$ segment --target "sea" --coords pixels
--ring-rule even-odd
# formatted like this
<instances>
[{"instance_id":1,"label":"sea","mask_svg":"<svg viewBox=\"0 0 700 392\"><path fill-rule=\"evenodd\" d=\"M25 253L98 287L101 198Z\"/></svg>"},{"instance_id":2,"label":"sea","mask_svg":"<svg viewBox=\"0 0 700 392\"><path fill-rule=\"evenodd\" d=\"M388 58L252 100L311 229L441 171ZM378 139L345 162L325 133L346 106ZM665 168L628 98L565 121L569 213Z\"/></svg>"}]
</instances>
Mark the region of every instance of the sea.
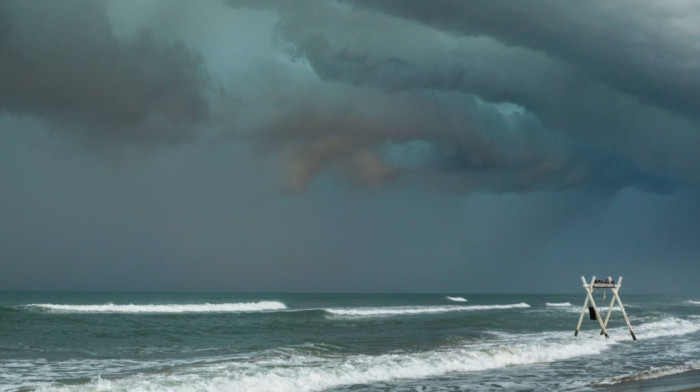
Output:
<instances>
[{"instance_id":1,"label":"sea","mask_svg":"<svg viewBox=\"0 0 700 392\"><path fill-rule=\"evenodd\" d=\"M586 294L553 295L433 294L285 294L0 292L0 391L590 391L615 390L669 375L698 374L700 367L700 298L688 296L620 295L637 339L633 340L619 307L613 307L608 327L608 338L600 334L599 322L590 320L587 308L579 336L573 336ZM595 295L604 315L611 298Z\"/></svg>"}]
</instances>

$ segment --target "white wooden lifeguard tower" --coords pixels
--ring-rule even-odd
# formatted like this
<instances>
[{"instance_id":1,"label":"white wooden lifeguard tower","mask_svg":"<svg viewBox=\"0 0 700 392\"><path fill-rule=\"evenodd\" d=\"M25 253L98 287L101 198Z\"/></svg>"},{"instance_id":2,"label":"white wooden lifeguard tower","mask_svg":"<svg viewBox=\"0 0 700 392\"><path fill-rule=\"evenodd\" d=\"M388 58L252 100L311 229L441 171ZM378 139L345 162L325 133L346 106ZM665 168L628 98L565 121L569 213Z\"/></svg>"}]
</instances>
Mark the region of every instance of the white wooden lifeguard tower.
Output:
<instances>
[{"instance_id":1,"label":"white wooden lifeguard tower","mask_svg":"<svg viewBox=\"0 0 700 392\"><path fill-rule=\"evenodd\" d=\"M593 276L589 285L583 276L581 278L587 296L583 306L575 332L575 336L577 336L581 326L587 306L592 320L597 319L601 328L601 335L608 337L606 327L616 301L623 315L632 337L634 341L636 338L623 305L619 297L618 292L621 286L622 276L619 277L617 283L609 277L604 281L598 280ZM612 293L612 299L609 306L604 322L601 318L600 313L593 297L593 289L610 289ZM588 306L589 300L592 306Z\"/></svg>"}]
</instances>

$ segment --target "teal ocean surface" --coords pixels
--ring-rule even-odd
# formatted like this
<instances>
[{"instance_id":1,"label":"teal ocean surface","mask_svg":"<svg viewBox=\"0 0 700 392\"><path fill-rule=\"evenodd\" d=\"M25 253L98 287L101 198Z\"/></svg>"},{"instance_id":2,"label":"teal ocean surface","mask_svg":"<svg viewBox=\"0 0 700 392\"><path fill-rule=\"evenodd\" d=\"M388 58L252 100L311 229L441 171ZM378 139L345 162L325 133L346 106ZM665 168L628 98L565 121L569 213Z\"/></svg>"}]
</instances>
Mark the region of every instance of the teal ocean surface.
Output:
<instances>
[{"instance_id":1,"label":"teal ocean surface","mask_svg":"<svg viewBox=\"0 0 700 392\"><path fill-rule=\"evenodd\" d=\"M620 294L638 340L633 342L620 311L614 310L609 325L610 339L600 335L598 324L586 315L580 335L573 337L584 297L584 291L577 295L478 295L472 294L364 295L336 294L157 294L0 292L0 389L6 391L375 391L606 390L634 382L700 370L700 298Z\"/></svg>"}]
</instances>

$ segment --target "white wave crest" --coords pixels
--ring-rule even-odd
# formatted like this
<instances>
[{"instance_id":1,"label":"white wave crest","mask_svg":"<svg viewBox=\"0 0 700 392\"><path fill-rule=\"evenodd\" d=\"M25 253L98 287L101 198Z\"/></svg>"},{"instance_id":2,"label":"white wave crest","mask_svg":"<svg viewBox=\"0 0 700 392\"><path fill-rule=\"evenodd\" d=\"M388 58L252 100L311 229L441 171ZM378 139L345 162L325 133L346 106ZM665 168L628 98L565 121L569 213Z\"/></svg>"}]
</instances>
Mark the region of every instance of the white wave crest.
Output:
<instances>
[{"instance_id":1,"label":"white wave crest","mask_svg":"<svg viewBox=\"0 0 700 392\"><path fill-rule=\"evenodd\" d=\"M195 304L118 304L84 305L62 304L35 304L25 305L26 308L57 312L70 313L185 313L234 312L255 312L264 311L283 310L287 308L284 303L277 301L258 301L260 302L209 304L211 303Z\"/></svg>"},{"instance_id":2,"label":"white wave crest","mask_svg":"<svg viewBox=\"0 0 700 392\"><path fill-rule=\"evenodd\" d=\"M263 390L286 391L315 391L349 385L368 384L404 379L419 379L438 376L450 373L479 371L502 368L508 366L562 360L576 356L596 354L604 349L604 345L584 345L572 343L567 345L545 347L534 345L501 346L474 350L467 348L411 354L389 354L377 356L355 356L341 360L329 361L320 367L286 368L274 368L237 378L232 377L229 381L216 386L216 390L255 391Z\"/></svg>"},{"instance_id":3,"label":"white wave crest","mask_svg":"<svg viewBox=\"0 0 700 392\"><path fill-rule=\"evenodd\" d=\"M569 307L573 305L569 302L557 303L551 303L547 302L546 305L548 307Z\"/></svg>"},{"instance_id":4,"label":"white wave crest","mask_svg":"<svg viewBox=\"0 0 700 392\"><path fill-rule=\"evenodd\" d=\"M110 379L95 378L89 384L57 387L46 390L75 391L121 391L144 390L175 391L187 390L230 391L242 392L246 391L311 392L353 385L392 381L402 379L420 379L458 372L471 372L502 368L507 366L556 361L583 355L595 355L606 349L605 341L579 343L568 338L568 343L483 345L476 347L463 347L427 352L377 355L356 355L345 357L318 357L299 354L275 360L264 360L253 363L230 362L203 366L188 372L144 374L124 378Z\"/></svg>"},{"instance_id":5,"label":"white wave crest","mask_svg":"<svg viewBox=\"0 0 700 392\"><path fill-rule=\"evenodd\" d=\"M574 339L569 331L549 332L534 334L505 334L495 341L472 343L457 347L451 347L425 352L399 353L377 355L313 356L295 353L273 358L263 355L252 361L232 359L227 361L196 365L181 372L142 373L124 378L104 379L98 377L88 384L53 386L43 389L49 391L122 391L145 390L172 391L194 390L243 392L248 391L292 391L309 392L354 385L390 382L402 379L421 379L454 373L475 372L536 363L549 363L584 356L600 354L628 338L616 340L613 335L625 332L625 327L616 328L610 339L600 338L597 328L583 333ZM658 331L658 337L686 334L697 330L697 325L686 320L671 318L639 325L638 331ZM637 379L654 378L675 372L674 367L634 375ZM687 366L697 368L697 363L691 363ZM612 383L621 381L613 378Z\"/></svg>"},{"instance_id":6,"label":"white wave crest","mask_svg":"<svg viewBox=\"0 0 700 392\"><path fill-rule=\"evenodd\" d=\"M451 301L458 302L467 302L467 299L466 299L462 297L456 297L446 296L446 300L447 299Z\"/></svg>"},{"instance_id":7,"label":"white wave crest","mask_svg":"<svg viewBox=\"0 0 700 392\"><path fill-rule=\"evenodd\" d=\"M700 301L692 300L688 300L687 303L698 305L700 305Z\"/></svg>"},{"instance_id":8,"label":"white wave crest","mask_svg":"<svg viewBox=\"0 0 700 392\"><path fill-rule=\"evenodd\" d=\"M383 307L346 308L330 308L324 310L333 315L356 317L380 317L405 315L428 314L451 312L464 311L492 310L501 309L529 308L531 306L526 303L515 303L517 304L494 305L479 305L461 306L455 305L433 306L421 306Z\"/></svg>"},{"instance_id":9,"label":"white wave crest","mask_svg":"<svg viewBox=\"0 0 700 392\"><path fill-rule=\"evenodd\" d=\"M678 336L696 332L700 330L700 323L672 317L660 321L642 324L638 327L632 326L638 338L653 338L667 336Z\"/></svg>"}]
</instances>

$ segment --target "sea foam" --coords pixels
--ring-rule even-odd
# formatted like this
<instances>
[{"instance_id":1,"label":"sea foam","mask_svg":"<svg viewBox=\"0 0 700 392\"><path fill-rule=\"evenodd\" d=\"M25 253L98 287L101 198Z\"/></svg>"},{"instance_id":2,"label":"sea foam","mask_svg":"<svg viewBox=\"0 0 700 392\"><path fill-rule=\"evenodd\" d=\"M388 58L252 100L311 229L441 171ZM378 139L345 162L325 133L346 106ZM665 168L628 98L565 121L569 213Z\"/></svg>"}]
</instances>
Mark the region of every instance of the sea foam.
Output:
<instances>
[{"instance_id":1,"label":"sea foam","mask_svg":"<svg viewBox=\"0 0 700 392\"><path fill-rule=\"evenodd\" d=\"M467 299L466 299L462 297L456 297L446 296L446 300L447 299L451 301L458 302L467 302Z\"/></svg>"},{"instance_id":2,"label":"sea foam","mask_svg":"<svg viewBox=\"0 0 700 392\"><path fill-rule=\"evenodd\" d=\"M640 338L653 338L667 336L676 336L688 334L700 331L700 323L682 319L671 317L659 321L646 323L642 324L638 327L632 326L636 334Z\"/></svg>"},{"instance_id":3,"label":"sea foam","mask_svg":"<svg viewBox=\"0 0 700 392\"><path fill-rule=\"evenodd\" d=\"M205 364L193 364L177 372L144 373L121 378L105 379L97 377L89 383L80 385L46 386L45 391L91 391L112 390L116 391L149 390L177 391L186 390L229 391L239 392L250 391L294 391L309 392L354 385L394 382L398 380L422 379L456 373L478 372L512 366L555 362L582 356L601 354L623 340L599 338L597 330L591 330L573 338L569 331L556 331L527 334L503 334L499 339L421 352L391 353L376 355L316 356L300 353L290 353L283 358L261 355L245 360L234 360ZM668 318L655 322L638 325L639 334L657 330L657 334L647 334L646 338L688 334L698 330L698 324L677 318ZM652 378L676 372L674 367L655 372L645 372L633 375L636 379ZM614 328L615 334L625 332L625 327ZM612 379L607 382L614 383L628 380Z\"/></svg>"},{"instance_id":4,"label":"sea foam","mask_svg":"<svg viewBox=\"0 0 700 392\"><path fill-rule=\"evenodd\" d=\"M324 310L333 315L356 317L379 317L439 313L465 311L528 308L531 306L526 303L515 303L517 304L494 305L477 305L461 306L455 305L433 306L410 306L388 307L370 307L348 308L329 308Z\"/></svg>"},{"instance_id":5,"label":"sea foam","mask_svg":"<svg viewBox=\"0 0 700 392\"><path fill-rule=\"evenodd\" d=\"M364 355L325 358L302 355L294 355L284 359L284 363L245 363L235 362L205 366L185 372L170 372L111 379L96 378L88 384L45 389L66 391L83 390L95 391L106 390L122 391L139 390L163 390L167 391L188 390L231 391L293 391L310 392L351 385L368 384L406 379L420 379L458 372L473 372L501 368L506 366L555 361L582 355L596 354L605 349L605 343L581 344L574 341L567 344L550 343L548 347L540 344L525 344L492 346L462 347L429 352L386 354L374 356Z\"/></svg>"},{"instance_id":6,"label":"sea foam","mask_svg":"<svg viewBox=\"0 0 700 392\"><path fill-rule=\"evenodd\" d=\"M24 305L25 308L38 310L68 313L198 313L221 312L252 312L282 310L287 308L284 303L277 301L260 301L258 302L209 304L211 303L195 304L114 304L86 305L64 304L36 304Z\"/></svg>"}]
</instances>

